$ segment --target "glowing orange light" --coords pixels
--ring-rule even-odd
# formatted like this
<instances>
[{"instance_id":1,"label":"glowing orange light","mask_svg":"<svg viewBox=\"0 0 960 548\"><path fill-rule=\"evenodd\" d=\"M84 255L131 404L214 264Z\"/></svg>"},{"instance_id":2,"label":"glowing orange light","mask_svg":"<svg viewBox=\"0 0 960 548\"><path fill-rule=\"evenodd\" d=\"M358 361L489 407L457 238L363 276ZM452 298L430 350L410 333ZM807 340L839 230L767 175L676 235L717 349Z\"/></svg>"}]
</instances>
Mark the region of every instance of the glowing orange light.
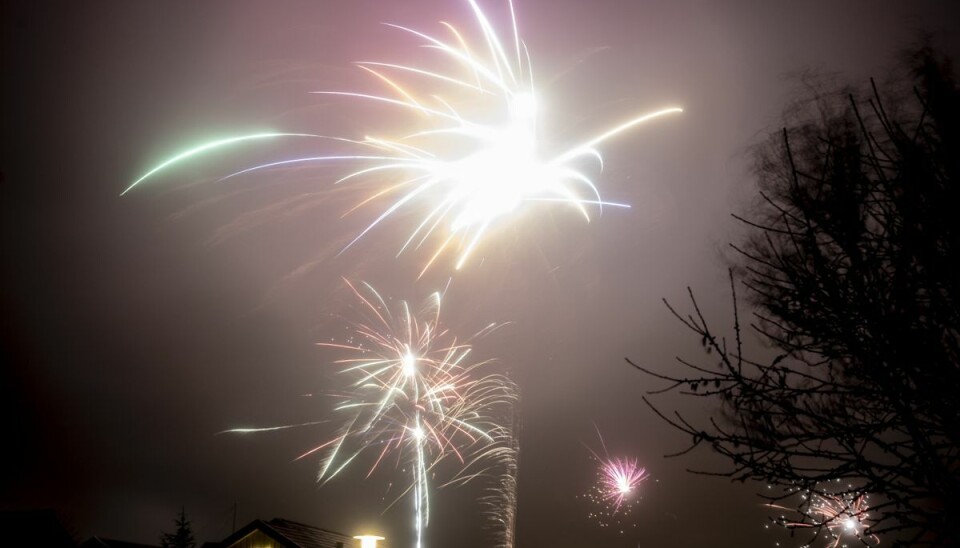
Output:
<instances>
[{"instance_id":1,"label":"glowing orange light","mask_svg":"<svg viewBox=\"0 0 960 548\"><path fill-rule=\"evenodd\" d=\"M380 536L370 535L361 535L353 537L361 541L361 548L377 548L377 542L381 540L385 540L385 538Z\"/></svg>"}]
</instances>

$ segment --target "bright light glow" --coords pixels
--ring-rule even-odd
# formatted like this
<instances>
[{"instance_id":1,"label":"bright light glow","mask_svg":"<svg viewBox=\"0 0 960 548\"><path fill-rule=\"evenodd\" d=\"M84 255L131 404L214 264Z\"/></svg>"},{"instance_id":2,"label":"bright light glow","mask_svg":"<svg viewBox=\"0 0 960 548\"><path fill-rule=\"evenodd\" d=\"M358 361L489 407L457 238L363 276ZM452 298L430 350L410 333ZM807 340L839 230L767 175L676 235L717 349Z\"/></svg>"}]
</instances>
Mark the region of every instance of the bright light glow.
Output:
<instances>
[{"instance_id":1,"label":"bright light glow","mask_svg":"<svg viewBox=\"0 0 960 548\"><path fill-rule=\"evenodd\" d=\"M361 548L376 548L378 541L385 540L385 537L372 535L359 535L359 536L352 537L361 541Z\"/></svg>"},{"instance_id":2,"label":"bright light glow","mask_svg":"<svg viewBox=\"0 0 960 548\"><path fill-rule=\"evenodd\" d=\"M537 107L536 99L533 93L525 92L521 92L514 95L510 102L510 113L512 124L522 124L527 125L532 132L535 129L531 125L536 121Z\"/></svg>"}]
</instances>

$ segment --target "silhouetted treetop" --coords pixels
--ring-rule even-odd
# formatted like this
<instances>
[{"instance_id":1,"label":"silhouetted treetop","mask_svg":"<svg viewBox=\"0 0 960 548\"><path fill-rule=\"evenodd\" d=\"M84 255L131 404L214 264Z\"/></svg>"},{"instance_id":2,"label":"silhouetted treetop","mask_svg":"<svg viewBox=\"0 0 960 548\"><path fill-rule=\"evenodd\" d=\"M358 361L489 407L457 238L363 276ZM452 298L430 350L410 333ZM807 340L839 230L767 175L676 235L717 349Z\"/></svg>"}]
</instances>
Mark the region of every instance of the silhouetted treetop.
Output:
<instances>
[{"instance_id":1,"label":"silhouetted treetop","mask_svg":"<svg viewBox=\"0 0 960 548\"><path fill-rule=\"evenodd\" d=\"M788 498L799 491L807 496L795 506L799 521L783 523L834 535L853 534L867 543L885 533L909 543L944 544L957 539L953 524L960 523L960 405L960 211L960 94L947 61L925 46L910 57L910 82L830 92L815 91L812 98L798 103L785 114L786 126L753 151L759 198L748 214L734 216L746 225L748 234L733 246L737 253L730 273L734 298L733 342L710 329L691 292L692 314L672 313L699 337L714 364L702 365L680 359L687 372L665 375L639 368L670 383L666 389L718 400L718 414L705 425L694 425L679 414L668 415L654 408L661 417L726 457L733 466L722 475L781 486ZM750 325L777 353L770 362L743 357L735 279L742 283L753 314ZM827 500L846 506L827 520L811 501ZM843 532L833 522L852 517L863 521L863 527ZM870 493L870 512L854 509L857 497Z\"/></svg>"},{"instance_id":2,"label":"silhouetted treetop","mask_svg":"<svg viewBox=\"0 0 960 548\"><path fill-rule=\"evenodd\" d=\"M162 533L160 539L162 548L194 548L196 545L191 526L185 515L185 511L182 507L180 512L175 520L176 530L174 533Z\"/></svg>"}]
</instances>

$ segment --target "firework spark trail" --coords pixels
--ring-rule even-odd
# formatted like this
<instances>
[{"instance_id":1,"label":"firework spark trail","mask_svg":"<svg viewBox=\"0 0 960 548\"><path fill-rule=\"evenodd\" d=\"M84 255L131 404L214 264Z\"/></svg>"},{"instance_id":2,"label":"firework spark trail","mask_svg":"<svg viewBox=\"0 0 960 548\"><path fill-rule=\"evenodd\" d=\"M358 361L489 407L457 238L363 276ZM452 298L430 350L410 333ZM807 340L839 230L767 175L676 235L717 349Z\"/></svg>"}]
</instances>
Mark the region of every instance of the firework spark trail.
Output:
<instances>
[{"instance_id":1,"label":"firework spark trail","mask_svg":"<svg viewBox=\"0 0 960 548\"><path fill-rule=\"evenodd\" d=\"M768 507L797 513L802 517L798 520L792 520L783 515L773 521L779 525L789 529L810 529L814 531L812 541L806 545L812 545L825 530L830 537L829 548L837 548L843 539L852 537L867 545L879 545L879 538L870 532L869 497L864 493L853 491L835 493L806 491L802 496L803 503L797 509L769 503Z\"/></svg>"},{"instance_id":2,"label":"firework spark trail","mask_svg":"<svg viewBox=\"0 0 960 548\"><path fill-rule=\"evenodd\" d=\"M435 292L420 312L413 310L405 300L392 307L369 283L358 286L346 282L359 302L367 321L356 323L352 340L345 343L317 343L349 354L336 362L341 373L352 378L349 394L336 406L336 410L347 415L344 427L338 435L304 453L300 458L326 450L317 481L327 482L342 471L362 453L375 451L377 455L367 473L368 478L390 454L396 453L398 463L409 463L414 477L410 485L396 500L412 492L418 548L430 518L430 487L428 477L436 465L446 459L455 459L465 468L489 456L489 449L510 433L496 422L497 408L512 405L515 395L512 383L500 374L477 375L489 361L470 362L471 341L495 331L504 324L491 324L466 341L461 342L440 323L441 295ZM236 429L238 434L273 429ZM461 476L463 483L472 478Z\"/></svg>"},{"instance_id":3,"label":"firework spark trail","mask_svg":"<svg viewBox=\"0 0 960 548\"><path fill-rule=\"evenodd\" d=\"M521 426L519 406L520 396L519 386L507 378L504 383L504 387L511 395L509 408L502 406L503 416L497 421L502 425L494 442L473 458L447 485L463 483L483 476L492 481L492 485L484 488L485 494L478 498L489 527L493 534L492 548L513 548L515 541L516 524L518 504L518 482L520 451L520 432Z\"/></svg>"},{"instance_id":4,"label":"firework spark trail","mask_svg":"<svg viewBox=\"0 0 960 548\"><path fill-rule=\"evenodd\" d=\"M511 548L515 546L516 525L518 506L518 498L520 459L520 433L521 427L518 403L520 388L516 388L517 397L513 405L513 415L510 429L504 432L503 441L498 447L498 453L494 455L484 455L484 458L492 458L499 468L498 473L494 476L495 486L488 489L488 495L481 499L481 503L487 506L487 516L491 519L494 530L500 533L493 548Z\"/></svg>"},{"instance_id":5,"label":"firework spark trail","mask_svg":"<svg viewBox=\"0 0 960 548\"><path fill-rule=\"evenodd\" d=\"M526 45L520 36L513 1L509 0L510 38L505 42L475 0L466 0L482 40L472 46L465 34L449 23L441 22L446 38L389 23L388 28L422 41L422 47L433 52L440 69L380 61L363 61L356 63L385 92L315 91L319 95L356 100L371 106L379 104L413 116L407 126L393 130L394 137L366 136L361 139L326 137L361 150L355 154L318 155L264 163L238 171L224 179L266 169L330 162L366 163L333 183L373 184L371 192L350 211L372 204L383 204L380 212L341 252L345 251L382 223L418 205L423 207L415 226L398 250L398 254L433 243L420 273L421 277L445 253L455 253L454 267L460 270L493 230L509 218L522 217L526 210L538 206L566 205L590 221L588 208L629 207L625 204L604 201L595 183L579 165L584 158L593 158L602 170L602 158L597 147L647 121L683 111L678 107L670 107L623 120L592 137L555 152L539 130L544 115ZM171 166L211 149L247 140L304 134L265 133L224 139L196 147L159 164L131 184L124 193Z\"/></svg>"},{"instance_id":6,"label":"firework spark trail","mask_svg":"<svg viewBox=\"0 0 960 548\"><path fill-rule=\"evenodd\" d=\"M598 427L597 433L603 456L588 447L592 458L598 462L597 480L584 497L598 507L587 516L597 520L602 527L619 526L623 532L623 517L632 511L636 491L639 484L648 479L649 475L645 468L639 466L636 458L611 457Z\"/></svg>"}]
</instances>

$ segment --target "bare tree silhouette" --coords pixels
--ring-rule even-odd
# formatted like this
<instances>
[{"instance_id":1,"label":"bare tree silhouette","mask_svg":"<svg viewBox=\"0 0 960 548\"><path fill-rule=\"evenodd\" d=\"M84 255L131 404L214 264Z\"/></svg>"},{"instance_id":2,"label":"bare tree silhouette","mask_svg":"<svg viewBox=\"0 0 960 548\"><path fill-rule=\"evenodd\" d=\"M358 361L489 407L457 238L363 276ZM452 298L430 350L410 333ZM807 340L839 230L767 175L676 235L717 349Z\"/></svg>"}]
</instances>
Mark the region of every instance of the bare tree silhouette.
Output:
<instances>
[{"instance_id":1,"label":"bare tree silhouette","mask_svg":"<svg viewBox=\"0 0 960 548\"><path fill-rule=\"evenodd\" d=\"M882 96L872 79L868 90L818 94L788 111L785 128L755 150L754 163L760 191L757 206L748 214L736 217L746 225L747 235L737 245L730 277L734 304L732 341L711 329L690 289L691 313L681 314L667 302L669 310L701 340L707 363L678 359L685 369L680 374L663 374L626 360L639 369L668 383L662 390L716 400L719 409L705 424L695 423L677 412L667 413L643 399L660 417L692 437L692 444L678 455L705 443L732 465L718 474L740 481L757 480L782 488L768 499L783 508L786 498L800 492L805 496L795 509L802 517L782 523L836 536L850 533L866 543L886 534L901 544L947 545L957 542L960 517L960 177L960 96L948 62L927 46L912 55L906 89ZM772 360L752 360L742 354L743 325L736 296L737 280L741 281L753 310L749 325L777 354ZM838 506L829 516L815 507L826 502ZM860 496L870 493L872 509L864 510Z\"/></svg>"}]
</instances>

